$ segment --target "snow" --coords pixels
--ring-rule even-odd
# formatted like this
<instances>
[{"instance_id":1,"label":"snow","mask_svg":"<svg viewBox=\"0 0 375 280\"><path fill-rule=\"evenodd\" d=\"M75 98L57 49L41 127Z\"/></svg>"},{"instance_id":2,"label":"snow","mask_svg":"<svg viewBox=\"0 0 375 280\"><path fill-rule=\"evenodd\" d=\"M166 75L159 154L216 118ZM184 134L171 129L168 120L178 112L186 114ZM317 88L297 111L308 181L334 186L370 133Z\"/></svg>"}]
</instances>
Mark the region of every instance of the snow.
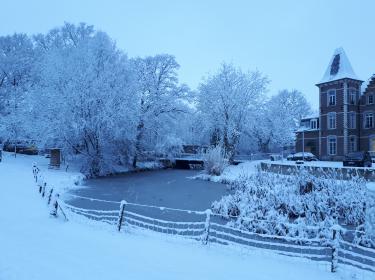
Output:
<instances>
[{"instance_id":1,"label":"snow","mask_svg":"<svg viewBox=\"0 0 375 280\"><path fill-rule=\"evenodd\" d=\"M375 79L375 74L374 74L372 75L371 76L371 77L361 85L361 92L362 94L365 93L366 90L372 80Z\"/></svg>"},{"instance_id":2,"label":"snow","mask_svg":"<svg viewBox=\"0 0 375 280\"><path fill-rule=\"evenodd\" d=\"M203 246L200 242L187 241L181 238L173 238L144 231L127 230L121 234L111 228L98 228L50 217L45 201L41 200L32 177L31 168L33 161L37 162L48 181L53 181L60 190L67 189L66 184L77 174L45 169L46 159L33 156L18 156L14 158L6 154L0 165L1 190L0 203L0 279L8 280L81 279L133 279L243 279L247 278L260 279L358 279L373 279L373 275L357 269L340 265L337 273L329 273L329 265L302 259L278 255L268 251L216 245Z\"/></svg>"},{"instance_id":3,"label":"snow","mask_svg":"<svg viewBox=\"0 0 375 280\"><path fill-rule=\"evenodd\" d=\"M254 161L246 161L237 165L230 165L226 167L221 175L217 176L213 175L209 175L205 173L202 172L202 173L192 177L192 178L196 179L200 179L214 182L225 183L230 183L238 179L241 175L248 174L252 174L256 172L257 168L262 161L260 160L256 160Z\"/></svg>"},{"instance_id":4,"label":"snow","mask_svg":"<svg viewBox=\"0 0 375 280\"><path fill-rule=\"evenodd\" d=\"M359 80L357 76L354 72L349 60L343 48L339 48L335 50L333 55L322 79L319 83L324 83L328 82L345 78L356 79L354 80ZM331 75L331 66L333 62L336 55L340 56L339 68L337 73L333 75Z\"/></svg>"}]
</instances>

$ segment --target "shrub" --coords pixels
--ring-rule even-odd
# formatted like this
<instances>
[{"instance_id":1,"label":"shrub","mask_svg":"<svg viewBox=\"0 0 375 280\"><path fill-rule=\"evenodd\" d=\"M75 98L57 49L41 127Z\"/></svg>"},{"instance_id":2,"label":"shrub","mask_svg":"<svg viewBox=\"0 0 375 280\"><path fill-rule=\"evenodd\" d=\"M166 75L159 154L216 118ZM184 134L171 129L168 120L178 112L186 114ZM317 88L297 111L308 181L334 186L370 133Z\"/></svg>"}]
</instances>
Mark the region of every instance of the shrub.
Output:
<instances>
[{"instance_id":1,"label":"shrub","mask_svg":"<svg viewBox=\"0 0 375 280\"><path fill-rule=\"evenodd\" d=\"M242 176L230 186L235 192L213 203L212 207L213 211L228 219L230 225L241 229L259 233L305 238L321 238L326 236L330 227L338 222L345 225L356 226L364 225L370 231L371 222L366 221L372 212L369 201L365 180L356 176L349 180L337 180L337 174L327 174L323 177L314 176L302 169L297 174L288 176L260 171L252 175Z\"/></svg>"},{"instance_id":2,"label":"shrub","mask_svg":"<svg viewBox=\"0 0 375 280\"><path fill-rule=\"evenodd\" d=\"M210 175L214 175L217 176L221 175L224 170L227 166L228 165L228 161L226 157L224 149L220 146L216 146L209 148L204 155L204 168L206 172Z\"/></svg>"}]
</instances>

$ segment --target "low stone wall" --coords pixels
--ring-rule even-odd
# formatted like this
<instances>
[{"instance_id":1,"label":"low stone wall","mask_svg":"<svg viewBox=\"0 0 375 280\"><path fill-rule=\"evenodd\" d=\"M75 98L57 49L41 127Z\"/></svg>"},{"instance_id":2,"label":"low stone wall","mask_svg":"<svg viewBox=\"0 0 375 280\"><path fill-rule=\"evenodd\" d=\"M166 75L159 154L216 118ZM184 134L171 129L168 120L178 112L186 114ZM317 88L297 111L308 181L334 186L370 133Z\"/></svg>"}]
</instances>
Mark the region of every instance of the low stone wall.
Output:
<instances>
[{"instance_id":1,"label":"low stone wall","mask_svg":"<svg viewBox=\"0 0 375 280\"><path fill-rule=\"evenodd\" d=\"M367 168L365 168L331 167L306 166L302 164L301 165L291 164L287 164L267 163L263 162L260 164L261 170L281 174L288 175L297 173L301 169L307 170L310 173L316 176L324 176L328 174L334 174L339 179L349 180L354 176L359 176L364 178L370 181L375 181L375 170Z\"/></svg>"}]
</instances>

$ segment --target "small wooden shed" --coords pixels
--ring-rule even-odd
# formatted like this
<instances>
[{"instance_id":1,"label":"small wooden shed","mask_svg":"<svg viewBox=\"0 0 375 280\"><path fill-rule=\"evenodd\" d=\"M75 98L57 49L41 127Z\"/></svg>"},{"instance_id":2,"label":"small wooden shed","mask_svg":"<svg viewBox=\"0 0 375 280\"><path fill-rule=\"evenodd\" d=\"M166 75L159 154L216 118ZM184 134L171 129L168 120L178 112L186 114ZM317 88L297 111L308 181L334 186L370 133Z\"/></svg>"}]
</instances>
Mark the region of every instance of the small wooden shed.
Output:
<instances>
[{"instance_id":1,"label":"small wooden shed","mask_svg":"<svg viewBox=\"0 0 375 280\"><path fill-rule=\"evenodd\" d=\"M59 148L51 148L50 151L50 161L49 168L60 168L61 160L61 149Z\"/></svg>"}]
</instances>

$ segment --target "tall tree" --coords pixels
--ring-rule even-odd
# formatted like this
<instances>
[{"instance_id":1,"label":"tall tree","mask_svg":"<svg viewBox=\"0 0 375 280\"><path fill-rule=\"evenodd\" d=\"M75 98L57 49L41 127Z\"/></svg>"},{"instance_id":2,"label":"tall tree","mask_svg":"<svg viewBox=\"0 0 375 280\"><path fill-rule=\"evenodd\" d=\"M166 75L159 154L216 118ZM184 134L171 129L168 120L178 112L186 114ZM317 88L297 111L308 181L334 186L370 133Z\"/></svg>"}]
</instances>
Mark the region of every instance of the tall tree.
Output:
<instances>
[{"instance_id":1,"label":"tall tree","mask_svg":"<svg viewBox=\"0 0 375 280\"><path fill-rule=\"evenodd\" d=\"M177 72L179 65L173 56L165 54L141 58L137 58L133 60L134 69L137 82L136 91L138 99L136 105L138 121L136 127L135 152L133 160L133 167L136 167L138 159L142 152L144 136L147 130L156 129L153 126L158 119L165 116L172 116L178 113L185 112L183 101L187 96L188 90L187 86L178 84L178 76Z\"/></svg>"},{"instance_id":2,"label":"tall tree","mask_svg":"<svg viewBox=\"0 0 375 280\"><path fill-rule=\"evenodd\" d=\"M299 125L302 118L307 116L311 114L311 108L309 104L304 96L300 91L296 90L281 90L279 93L271 98L268 103L269 115L269 119L272 120L273 142L281 146L286 145L293 145L295 136L295 132Z\"/></svg>"},{"instance_id":3,"label":"tall tree","mask_svg":"<svg viewBox=\"0 0 375 280\"><path fill-rule=\"evenodd\" d=\"M216 73L210 76L201 84L199 88L198 107L207 126L206 127L210 133L216 133L216 138L220 141L228 156L230 161L233 161L237 145L244 130L245 125L248 120L253 117L257 110L269 80L258 71L248 72L244 72L240 69L233 66L234 65L224 63Z\"/></svg>"},{"instance_id":4,"label":"tall tree","mask_svg":"<svg viewBox=\"0 0 375 280\"><path fill-rule=\"evenodd\" d=\"M25 98L30 94L35 83L35 53L32 41L26 34L13 34L15 35L0 37L0 129L3 137L15 140L20 137L22 137L22 133L24 126L21 119L25 112Z\"/></svg>"},{"instance_id":5,"label":"tall tree","mask_svg":"<svg viewBox=\"0 0 375 280\"><path fill-rule=\"evenodd\" d=\"M131 116L135 113L131 111L132 97L131 91L132 77L129 71L129 64L127 58L117 49L115 43L104 33L100 32L90 33L91 28L87 27L89 31L83 33L91 36L80 36L59 31L64 39L68 35L69 44L65 43L52 48L47 48L43 62L40 99L35 102L34 112L40 112L38 133L44 133L38 138L44 138L52 143L58 141L73 152L80 154L86 162L83 166L83 171L89 175L94 176L111 171L114 149L109 148L109 143L117 141L121 136L125 141L126 137L120 132L127 131L127 136L131 136ZM81 34L77 28L71 28Z\"/></svg>"}]
</instances>

